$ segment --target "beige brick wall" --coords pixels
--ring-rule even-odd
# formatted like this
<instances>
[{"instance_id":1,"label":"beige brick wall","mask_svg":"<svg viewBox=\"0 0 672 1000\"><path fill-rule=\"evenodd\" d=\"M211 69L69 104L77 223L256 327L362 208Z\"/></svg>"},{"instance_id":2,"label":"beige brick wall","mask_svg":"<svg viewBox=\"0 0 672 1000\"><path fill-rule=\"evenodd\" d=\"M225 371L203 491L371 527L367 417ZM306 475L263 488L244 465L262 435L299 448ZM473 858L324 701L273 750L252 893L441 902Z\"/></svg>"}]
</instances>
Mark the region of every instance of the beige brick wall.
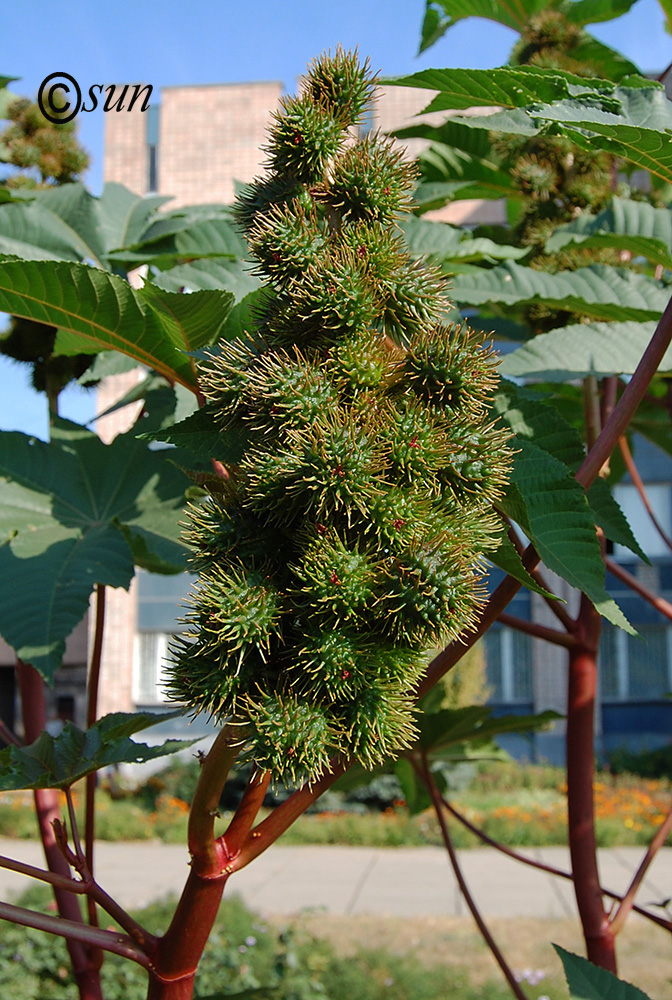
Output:
<instances>
[{"instance_id":1,"label":"beige brick wall","mask_svg":"<svg viewBox=\"0 0 672 1000\"><path fill-rule=\"evenodd\" d=\"M148 176L148 149L146 140L147 130L147 113L142 111L142 94L141 99L136 103L131 111L111 111L104 114L104 152L103 177L105 182L112 181L123 184L136 194L145 194L147 190ZM154 92L152 96L155 103L158 99L158 94Z\"/></svg>"},{"instance_id":2,"label":"beige brick wall","mask_svg":"<svg viewBox=\"0 0 672 1000\"><path fill-rule=\"evenodd\" d=\"M262 170L264 157L262 149L268 124L281 96L282 86L279 82L165 88L161 94L158 176L159 193L173 195L175 200L170 203L171 208L186 204L211 202L230 203L234 196L234 180L249 182Z\"/></svg>"}]
</instances>

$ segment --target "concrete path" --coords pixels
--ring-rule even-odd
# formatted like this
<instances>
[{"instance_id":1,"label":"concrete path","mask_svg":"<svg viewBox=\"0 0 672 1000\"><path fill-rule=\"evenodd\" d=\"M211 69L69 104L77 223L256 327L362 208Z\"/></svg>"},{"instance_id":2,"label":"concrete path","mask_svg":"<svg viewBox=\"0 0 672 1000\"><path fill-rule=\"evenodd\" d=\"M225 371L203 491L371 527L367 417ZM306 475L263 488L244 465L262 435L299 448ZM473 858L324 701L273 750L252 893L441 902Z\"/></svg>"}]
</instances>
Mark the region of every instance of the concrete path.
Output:
<instances>
[{"instance_id":1,"label":"concrete path","mask_svg":"<svg viewBox=\"0 0 672 1000\"><path fill-rule=\"evenodd\" d=\"M262 913L292 914L311 907L338 914L417 915L462 916L468 914L444 850L432 847L378 849L322 846L286 847L276 845L246 868L232 876L227 890L239 894L250 907ZM559 918L574 916L575 908L571 883L515 862L492 849L460 850L459 859L471 891L485 916ZM97 877L102 886L126 907L136 907L180 890L188 873L186 848L149 842L97 844ZM604 887L623 893L643 854L641 848L621 848L600 851L600 869ZM638 903L651 904L672 896L672 847L661 850L638 894ZM0 840L0 854L43 867L40 848L32 842ZM31 882L25 877L0 868L0 900L12 899ZM559 847L529 850L527 854L557 867L568 868L568 850Z\"/></svg>"}]
</instances>

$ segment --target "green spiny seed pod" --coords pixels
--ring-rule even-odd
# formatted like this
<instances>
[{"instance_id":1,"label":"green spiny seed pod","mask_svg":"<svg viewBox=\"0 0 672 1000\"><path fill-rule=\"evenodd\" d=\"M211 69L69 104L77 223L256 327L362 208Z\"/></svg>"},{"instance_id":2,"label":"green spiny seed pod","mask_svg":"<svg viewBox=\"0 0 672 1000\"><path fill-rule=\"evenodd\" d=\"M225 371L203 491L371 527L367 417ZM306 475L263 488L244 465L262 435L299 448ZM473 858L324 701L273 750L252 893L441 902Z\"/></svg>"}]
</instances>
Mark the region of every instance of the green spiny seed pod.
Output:
<instances>
[{"instance_id":1,"label":"green spiny seed pod","mask_svg":"<svg viewBox=\"0 0 672 1000\"><path fill-rule=\"evenodd\" d=\"M359 123L373 99L375 90L375 80L371 73L368 59L362 65L355 54L346 52L339 46L333 56L329 53L318 58L311 63L305 89L316 104L327 108L347 128Z\"/></svg>"},{"instance_id":2,"label":"green spiny seed pod","mask_svg":"<svg viewBox=\"0 0 672 1000\"><path fill-rule=\"evenodd\" d=\"M244 192L236 211L266 283L253 326L241 340L213 348L200 374L208 411L223 437L233 433L247 442L241 461L204 501L191 507L189 537L199 578L191 600L187 634L176 641L169 691L192 709L236 724L249 759L279 780L315 780L338 755L372 766L409 745L414 737L414 692L429 650L471 628L481 601L482 553L493 547L498 528L491 506L504 484L510 459L504 436L487 415L495 380L492 357L465 326L443 326L445 279L441 273L410 257L397 223L407 204L415 172L390 142L372 133L356 141L351 129L365 114L375 84L367 66L341 50L312 64L300 98L284 100L271 128L268 148L270 173Z\"/></svg>"}]
</instances>

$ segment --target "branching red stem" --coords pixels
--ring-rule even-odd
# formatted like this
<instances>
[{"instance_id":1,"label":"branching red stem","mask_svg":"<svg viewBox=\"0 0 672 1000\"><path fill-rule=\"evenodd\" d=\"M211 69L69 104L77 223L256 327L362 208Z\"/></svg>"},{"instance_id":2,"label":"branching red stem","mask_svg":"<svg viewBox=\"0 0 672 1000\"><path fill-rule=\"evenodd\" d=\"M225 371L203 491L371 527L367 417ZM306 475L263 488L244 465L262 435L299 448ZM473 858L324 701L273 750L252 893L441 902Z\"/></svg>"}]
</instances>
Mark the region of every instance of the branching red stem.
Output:
<instances>
[{"instance_id":1,"label":"branching red stem","mask_svg":"<svg viewBox=\"0 0 672 1000\"><path fill-rule=\"evenodd\" d=\"M39 913L9 903L0 903L0 919L4 919L20 925L42 930L65 938L70 942L77 942L115 953L136 962L146 968L150 967L148 958L127 935L88 926L80 922L67 920L47 914Z\"/></svg>"},{"instance_id":2,"label":"branching red stem","mask_svg":"<svg viewBox=\"0 0 672 1000\"><path fill-rule=\"evenodd\" d=\"M421 765L414 760L414 755L410 755L410 759L418 775L427 789L431 798L433 807L439 823L445 847L461 892L479 930L517 1000L527 1000L526 995L517 981L504 956L486 924L464 877L443 812L441 797L430 770L426 755L422 754Z\"/></svg>"},{"instance_id":3,"label":"branching red stem","mask_svg":"<svg viewBox=\"0 0 672 1000\"><path fill-rule=\"evenodd\" d=\"M562 632L541 624L523 619L504 612L499 615L499 620L502 624L535 637L566 648L572 648L575 643L574 635Z\"/></svg>"},{"instance_id":4,"label":"branching red stem","mask_svg":"<svg viewBox=\"0 0 672 1000\"><path fill-rule=\"evenodd\" d=\"M447 811L460 822L481 841L499 852L525 865L566 880L573 881L572 873L529 857L505 845L486 834L481 828L472 823L447 800L442 797L442 802ZM672 933L672 921L668 920L650 912L642 907L634 906L634 911ZM624 897L608 889L602 887L602 893L611 899L620 902Z\"/></svg>"},{"instance_id":5,"label":"branching red stem","mask_svg":"<svg viewBox=\"0 0 672 1000\"><path fill-rule=\"evenodd\" d=\"M270 783L271 776L270 772L259 772L255 770L251 774L240 803L225 833L220 839L225 855L229 859L234 859L239 853L255 821L262 804Z\"/></svg>"},{"instance_id":6,"label":"branching red stem","mask_svg":"<svg viewBox=\"0 0 672 1000\"><path fill-rule=\"evenodd\" d=\"M601 624L600 616L586 596L582 595L577 623L577 644L569 653L569 683L566 738L568 802L568 834L575 893L589 960L616 974L616 962L613 935L605 912L597 865L597 847L595 835L593 788L594 772L594 716L597 685L597 653Z\"/></svg>"},{"instance_id":7,"label":"branching red stem","mask_svg":"<svg viewBox=\"0 0 672 1000\"><path fill-rule=\"evenodd\" d=\"M658 829L647 850L617 910L611 917L611 930L614 937L622 929L628 916L634 905L636 894L650 866L659 850L663 846L672 827L672 809L670 809L663 823Z\"/></svg>"},{"instance_id":8,"label":"branching red stem","mask_svg":"<svg viewBox=\"0 0 672 1000\"><path fill-rule=\"evenodd\" d=\"M37 739L46 726L46 710L43 679L31 665L17 659L16 670L21 699L25 741L28 745ZM48 869L66 878L70 878L70 868L61 853L55 838L53 824L60 816L58 793L53 789L35 789L34 796L38 825ZM89 949L84 943L85 939L74 934L68 936L67 945L81 1000L102 1000L100 979ZM59 914L64 923L84 926L78 901L72 894L54 884L54 894Z\"/></svg>"},{"instance_id":9,"label":"branching red stem","mask_svg":"<svg viewBox=\"0 0 672 1000\"><path fill-rule=\"evenodd\" d=\"M626 570L615 561L609 557L605 556L604 559L607 569L614 575L654 607L662 614L672 621L672 604L651 591L635 577Z\"/></svg>"},{"instance_id":10,"label":"branching red stem","mask_svg":"<svg viewBox=\"0 0 672 1000\"><path fill-rule=\"evenodd\" d=\"M626 437L622 436L619 441L619 446L628 471L651 521L662 540L669 550L672 551L672 540L666 533L657 518L650 504L647 493L630 450Z\"/></svg>"}]
</instances>

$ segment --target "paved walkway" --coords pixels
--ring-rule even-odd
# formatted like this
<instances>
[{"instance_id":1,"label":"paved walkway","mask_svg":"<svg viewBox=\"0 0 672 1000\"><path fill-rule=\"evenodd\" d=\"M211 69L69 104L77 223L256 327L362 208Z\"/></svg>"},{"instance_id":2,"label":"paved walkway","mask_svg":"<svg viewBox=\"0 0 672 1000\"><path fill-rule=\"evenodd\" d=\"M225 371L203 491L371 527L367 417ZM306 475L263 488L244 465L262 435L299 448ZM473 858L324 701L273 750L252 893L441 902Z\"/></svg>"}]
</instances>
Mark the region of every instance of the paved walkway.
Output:
<instances>
[{"instance_id":1,"label":"paved walkway","mask_svg":"<svg viewBox=\"0 0 672 1000\"><path fill-rule=\"evenodd\" d=\"M444 850L432 847L379 849L323 846L285 847L277 845L232 877L227 891L238 893L250 907L263 913L292 914L311 907L338 914L417 915L464 916L467 912ZM571 883L515 862L490 848L458 851L465 877L485 916L558 918L574 916L575 908ZM126 907L139 906L180 890L188 873L186 849L181 846L150 843L102 843L97 844L97 880ZM643 854L641 848L621 848L600 851L600 870L604 886L617 892L624 891ZM658 902L672 896L672 848L664 848L656 858L637 897L641 904ZM40 848L32 842L0 840L0 854L43 867ZM0 868L0 899L8 900L20 893L31 880ZM529 850L528 854L558 867L568 868L568 851L561 847Z\"/></svg>"}]
</instances>

